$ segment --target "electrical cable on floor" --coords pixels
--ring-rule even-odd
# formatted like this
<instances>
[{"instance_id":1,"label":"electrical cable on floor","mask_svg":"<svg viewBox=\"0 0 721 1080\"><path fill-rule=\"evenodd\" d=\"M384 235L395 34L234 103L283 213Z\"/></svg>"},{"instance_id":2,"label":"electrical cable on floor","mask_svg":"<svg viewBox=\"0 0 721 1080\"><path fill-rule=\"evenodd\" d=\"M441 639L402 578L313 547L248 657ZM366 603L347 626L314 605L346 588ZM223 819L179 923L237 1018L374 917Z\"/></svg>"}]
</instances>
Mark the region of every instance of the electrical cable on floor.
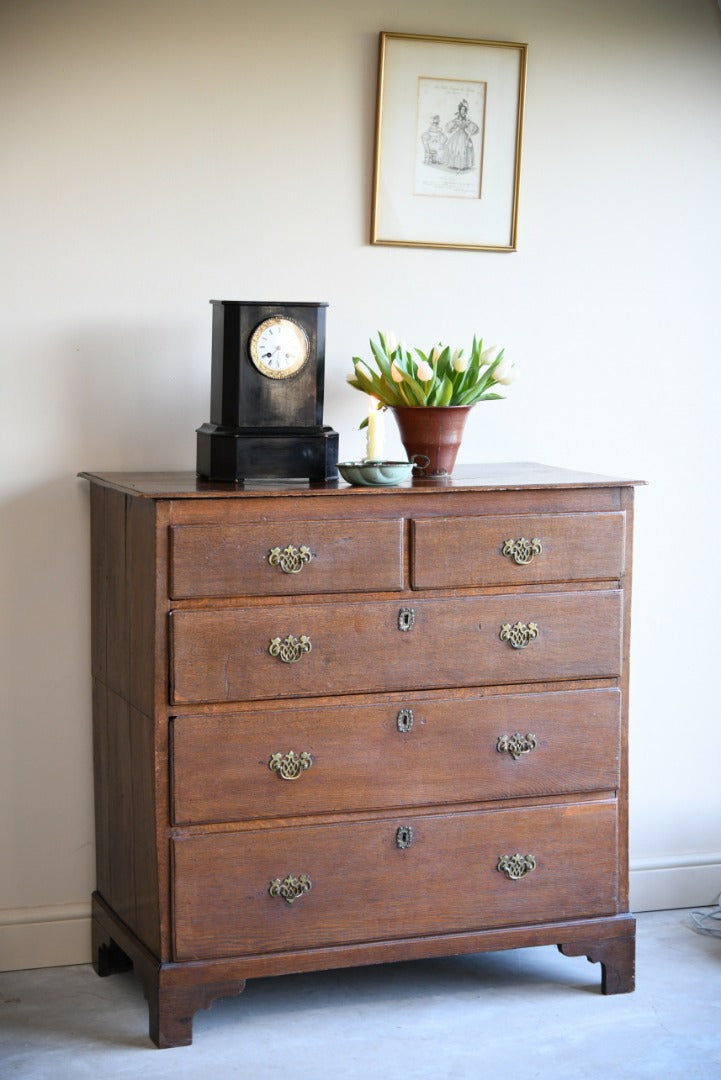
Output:
<instances>
[{"instance_id":1,"label":"electrical cable on floor","mask_svg":"<svg viewBox=\"0 0 721 1080\"><path fill-rule=\"evenodd\" d=\"M691 928L697 932L704 935L721 938L721 904L709 912L695 911L690 911L690 916L692 925Z\"/></svg>"}]
</instances>

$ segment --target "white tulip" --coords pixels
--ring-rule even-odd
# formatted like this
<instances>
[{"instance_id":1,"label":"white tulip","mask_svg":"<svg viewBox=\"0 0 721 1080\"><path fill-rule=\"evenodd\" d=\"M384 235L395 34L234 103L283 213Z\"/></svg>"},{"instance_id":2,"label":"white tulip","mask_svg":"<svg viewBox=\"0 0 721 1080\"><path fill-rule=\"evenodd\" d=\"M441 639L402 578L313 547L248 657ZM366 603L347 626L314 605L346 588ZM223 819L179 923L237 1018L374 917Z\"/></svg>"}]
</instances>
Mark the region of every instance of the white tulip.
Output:
<instances>
[{"instance_id":1,"label":"white tulip","mask_svg":"<svg viewBox=\"0 0 721 1080\"><path fill-rule=\"evenodd\" d=\"M503 385L509 385L516 379L517 375L515 368L510 361L504 358L494 370L493 375L496 382Z\"/></svg>"},{"instance_id":2,"label":"white tulip","mask_svg":"<svg viewBox=\"0 0 721 1080\"><path fill-rule=\"evenodd\" d=\"M463 349L458 347L453 354L451 362L454 371L461 373L467 370L468 360L463 355Z\"/></svg>"},{"instance_id":3,"label":"white tulip","mask_svg":"<svg viewBox=\"0 0 721 1080\"><path fill-rule=\"evenodd\" d=\"M358 375L372 381L371 373L367 366L361 361L358 361L355 365L355 370Z\"/></svg>"},{"instance_id":4,"label":"white tulip","mask_svg":"<svg viewBox=\"0 0 721 1080\"><path fill-rule=\"evenodd\" d=\"M482 367L490 365L496 357L499 351L498 345L492 345L482 351L480 358L480 366Z\"/></svg>"},{"instance_id":5,"label":"white tulip","mask_svg":"<svg viewBox=\"0 0 721 1080\"><path fill-rule=\"evenodd\" d=\"M429 382L433 377L433 369L427 362L423 361L418 363L417 372L417 378L422 382Z\"/></svg>"},{"instance_id":6,"label":"white tulip","mask_svg":"<svg viewBox=\"0 0 721 1080\"><path fill-rule=\"evenodd\" d=\"M385 343L386 351L389 356L394 353L398 346L398 341L396 335L392 330L383 335Z\"/></svg>"}]
</instances>

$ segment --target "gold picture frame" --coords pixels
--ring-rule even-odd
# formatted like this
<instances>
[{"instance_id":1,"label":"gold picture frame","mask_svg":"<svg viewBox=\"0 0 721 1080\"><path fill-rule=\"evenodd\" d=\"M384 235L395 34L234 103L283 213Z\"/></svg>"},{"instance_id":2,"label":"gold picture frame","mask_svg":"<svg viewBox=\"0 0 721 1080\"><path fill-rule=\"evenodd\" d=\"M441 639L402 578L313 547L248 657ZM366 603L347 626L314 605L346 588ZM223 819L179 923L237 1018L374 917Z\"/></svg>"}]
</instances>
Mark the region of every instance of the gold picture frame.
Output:
<instances>
[{"instance_id":1,"label":"gold picture frame","mask_svg":"<svg viewBox=\"0 0 721 1080\"><path fill-rule=\"evenodd\" d=\"M516 250L527 45L518 43L380 32L371 232L371 244L509 252Z\"/></svg>"}]
</instances>

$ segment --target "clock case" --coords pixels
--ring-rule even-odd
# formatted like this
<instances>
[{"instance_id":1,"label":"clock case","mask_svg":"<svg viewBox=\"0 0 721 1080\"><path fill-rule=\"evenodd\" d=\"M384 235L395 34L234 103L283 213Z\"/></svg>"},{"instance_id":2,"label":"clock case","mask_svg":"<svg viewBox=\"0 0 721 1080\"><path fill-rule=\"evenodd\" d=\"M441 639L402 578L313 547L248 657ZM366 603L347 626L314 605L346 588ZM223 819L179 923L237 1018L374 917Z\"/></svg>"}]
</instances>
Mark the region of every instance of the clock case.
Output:
<instances>
[{"instance_id":1,"label":"clock case","mask_svg":"<svg viewBox=\"0 0 721 1080\"><path fill-rule=\"evenodd\" d=\"M297 478L320 482L337 478L338 434L323 423L323 406L327 303L270 303L212 300L212 349L210 421L197 429L197 472L200 477L216 481L241 482L252 479ZM301 325L309 342L309 358L300 370L285 378L270 378L257 370L250 357L249 344L254 331L265 319L281 316Z\"/></svg>"}]
</instances>

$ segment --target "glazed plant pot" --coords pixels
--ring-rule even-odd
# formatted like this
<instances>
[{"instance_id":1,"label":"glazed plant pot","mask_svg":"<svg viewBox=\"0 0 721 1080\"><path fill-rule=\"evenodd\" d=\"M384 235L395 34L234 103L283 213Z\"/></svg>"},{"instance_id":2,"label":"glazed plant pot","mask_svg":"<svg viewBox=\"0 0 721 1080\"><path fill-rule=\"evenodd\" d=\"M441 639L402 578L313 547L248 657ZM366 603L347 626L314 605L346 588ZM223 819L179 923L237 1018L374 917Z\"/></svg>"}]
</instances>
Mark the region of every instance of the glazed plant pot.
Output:
<instances>
[{"instance_id":1,"label":"glazed plant pot","mask_svg":"<svg viewBox=\"0 0 721 1080\"><path fill-rule=\"evenodd\" d=\"M446 476L452 473L462 439L467 417L473 406L418 406L414 407L392 407L400 433L400 437L409 459L423 455L430 461L426 467L415 466L414 475L430 477Z\"/></svg>"}]
</instances>

